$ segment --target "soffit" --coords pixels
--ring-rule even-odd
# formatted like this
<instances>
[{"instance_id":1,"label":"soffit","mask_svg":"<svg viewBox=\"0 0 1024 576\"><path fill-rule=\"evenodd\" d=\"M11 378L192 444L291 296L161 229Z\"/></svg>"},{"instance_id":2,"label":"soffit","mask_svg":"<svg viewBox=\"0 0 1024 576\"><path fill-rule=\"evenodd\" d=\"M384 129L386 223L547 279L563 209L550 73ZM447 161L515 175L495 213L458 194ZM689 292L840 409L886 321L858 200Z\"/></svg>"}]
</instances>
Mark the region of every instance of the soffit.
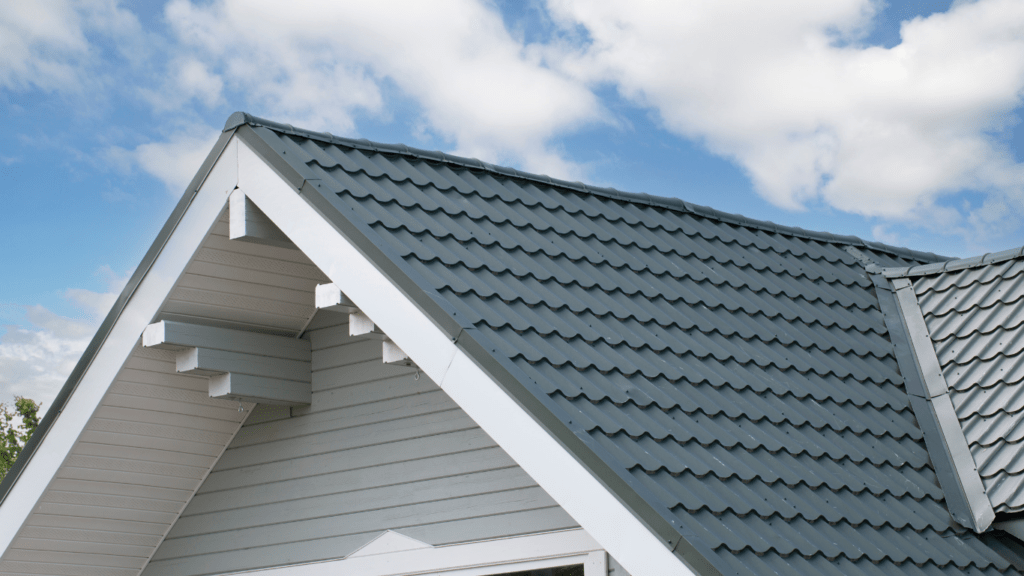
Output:
<instances>
[{"instance_id":1,"label":"soffit","mask_svg":"<svg viewBox=\"0 0 1024 576\"><path fill-rule=\"evenodd\" d=\"M254 405L208 398L208 378L176 374L174 352L136 347L125 361L73 448L0 561L0 574L63 574L87 576L135 576L142 570ZM313 312L314 286L328 279L299 251L228 240L226 211L211 229L162 306L155 320L170 318L271 333L296 335Z\"/></svg>"}]
</instances>

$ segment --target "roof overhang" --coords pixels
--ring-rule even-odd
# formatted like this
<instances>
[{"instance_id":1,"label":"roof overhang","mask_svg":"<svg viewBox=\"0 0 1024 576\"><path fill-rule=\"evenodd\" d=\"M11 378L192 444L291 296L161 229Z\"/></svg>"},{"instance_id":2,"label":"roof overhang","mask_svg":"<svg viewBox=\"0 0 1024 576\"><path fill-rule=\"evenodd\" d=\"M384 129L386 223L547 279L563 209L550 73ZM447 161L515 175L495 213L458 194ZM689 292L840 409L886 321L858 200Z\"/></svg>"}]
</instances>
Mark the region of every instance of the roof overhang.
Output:
<instances>
[{"instance_id":1,"label":"roof overhang","mask_svg":"<svg viewBox=\"0 0 1024 576\"><path fill-rule=\"evenodd\" d=\"M430 378L433 380L617 561L633 575L682 575L718 573L698 551L640 498L629 499L629 491L615 473L600 473L605 464L591 455L581 441L553 417L544 418L546 410L489 352L472 333L453 318L454 312L415 286L397 262L371 241L334 207L317 182L299 175L246 124L225 132L90 345L20 461L0 488L5 497L0 509L0 549L6 551L71 452L148 325L155 320L176 283L227 205L230 196L237 188Z\"/></svg>"}]
</instances>

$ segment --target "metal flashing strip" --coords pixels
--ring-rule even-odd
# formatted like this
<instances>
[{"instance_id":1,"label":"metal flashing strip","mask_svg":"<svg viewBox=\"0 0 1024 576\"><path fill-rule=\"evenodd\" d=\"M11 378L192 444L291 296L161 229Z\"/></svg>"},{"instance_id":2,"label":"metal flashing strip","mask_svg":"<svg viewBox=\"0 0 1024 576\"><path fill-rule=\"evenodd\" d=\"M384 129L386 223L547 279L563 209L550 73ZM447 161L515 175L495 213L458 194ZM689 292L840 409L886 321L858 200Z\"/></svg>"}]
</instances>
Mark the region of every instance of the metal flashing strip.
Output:
<instances>
[{"instance_id":1,"label":"metal flashing strip","mask_svg":"<svg viewBox=\"0 0 1024 576\"><path fill-rule=\"evenodd\" d=\"M910 267L903 267L885 268L881 273L887 278L902 278L932 275L982 267L1024 257L1024 247L1018 247L994 253L989 253L979 256L961 259L953 259Z\"/></svg>"},{"instance_id":2,"label":"metal flashing strip","mask_svg":"<svg viewBox=\"0 0 1024 576\"><path fill-rule=\"evenodd\" d=\"M950 514L960 524L980 533L988 529L996 517L948 394L948 389L911 283L907 278L886 279L880 274L871 274L900 370L904 376L913 411L922 429L928 451L944 494Z\"/></svg>"},{"instance_id":3,"label":"metal flashing strip","mask_svg":"<svg viewBox=\"0 0 1024 576\"><path fill-rule=\"evenodd\" d=\"M932 398L948 393L948 386L942 372L922 313L911 283L908 279L904 278L891 279L904 324L906 328L906 333L910 341L914 358L923 380L927 397Z\"/></svg>"}]
</instances>

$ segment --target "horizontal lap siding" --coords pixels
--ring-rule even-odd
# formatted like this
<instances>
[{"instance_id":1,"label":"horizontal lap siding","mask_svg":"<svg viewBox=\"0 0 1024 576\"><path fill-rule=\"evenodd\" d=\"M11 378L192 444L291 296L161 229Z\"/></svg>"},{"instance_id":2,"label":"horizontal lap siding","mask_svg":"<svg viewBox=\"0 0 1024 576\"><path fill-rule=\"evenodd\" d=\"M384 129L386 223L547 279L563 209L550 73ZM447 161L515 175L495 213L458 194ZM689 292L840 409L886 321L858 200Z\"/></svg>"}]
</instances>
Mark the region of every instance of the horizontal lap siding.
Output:
<instances>
[{"instance_id":1,"label":"horizontal lap siding","mask_svg":"<svg viewBox=\"0 0 1024 576\"><path fill-rule=\"evenodd\" d=\"M388 528L434 545L439 545L576 527L576 523L429 379L410 368L382 364L380 341L349 337L344 316L321 312L309 334L313 347L313 404L307 408L259 407L243 427L147 567L143 576L176 576L209 574L344 557Z\"/></svg>"}]
</instances>

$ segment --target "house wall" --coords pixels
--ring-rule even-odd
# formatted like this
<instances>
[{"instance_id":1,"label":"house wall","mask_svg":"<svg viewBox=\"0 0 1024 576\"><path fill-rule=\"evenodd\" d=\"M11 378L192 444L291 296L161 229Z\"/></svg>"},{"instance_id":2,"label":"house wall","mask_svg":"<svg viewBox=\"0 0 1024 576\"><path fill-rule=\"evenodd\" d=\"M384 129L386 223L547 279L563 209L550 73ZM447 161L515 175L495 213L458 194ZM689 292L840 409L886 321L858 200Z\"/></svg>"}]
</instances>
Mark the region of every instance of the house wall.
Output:
<instances>
[{"instance_id":1,"label":"house wall","mask_svg":"<svg viewBox=\"0 0 1024 576\"><path fill-rule=\"evenodd\" d=\"M309 334L313 349L313 403L309 408L291 409L263 406L254 411L157 551L142 575L157 576L209 574L344 557L388 528L433 545L439 545L577 527L576 523L503 452L438 386L412 368L382 364L380 340L349 337L345 316L322 311Z\"/></svg>"}]
</instances>

